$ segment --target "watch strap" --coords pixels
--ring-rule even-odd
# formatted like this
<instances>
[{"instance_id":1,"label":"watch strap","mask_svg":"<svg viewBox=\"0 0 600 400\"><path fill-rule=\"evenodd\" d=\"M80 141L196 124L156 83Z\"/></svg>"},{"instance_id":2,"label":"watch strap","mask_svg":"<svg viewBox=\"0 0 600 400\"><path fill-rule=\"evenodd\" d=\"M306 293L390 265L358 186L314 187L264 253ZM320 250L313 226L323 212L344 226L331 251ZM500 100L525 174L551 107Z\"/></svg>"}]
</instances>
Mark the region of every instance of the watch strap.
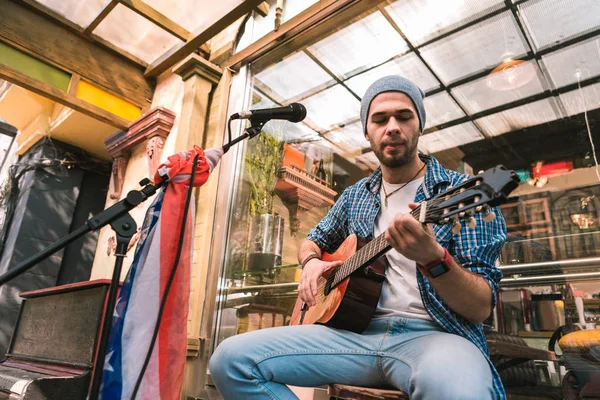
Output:
<instances>
[{"instance_id":1,"label":"watch strap","mask_svg":"<svg viewBox=\"0 0 600 400\"><path fill-rule=\"evenodd\" d=\"M417 267L420 272L428 278L435 278L449 271L453 263L453 259L449 252L444 247L444 255L441 259L435 260L431 262L424 266L417 263Z\"/></svg>"}]
</instances>

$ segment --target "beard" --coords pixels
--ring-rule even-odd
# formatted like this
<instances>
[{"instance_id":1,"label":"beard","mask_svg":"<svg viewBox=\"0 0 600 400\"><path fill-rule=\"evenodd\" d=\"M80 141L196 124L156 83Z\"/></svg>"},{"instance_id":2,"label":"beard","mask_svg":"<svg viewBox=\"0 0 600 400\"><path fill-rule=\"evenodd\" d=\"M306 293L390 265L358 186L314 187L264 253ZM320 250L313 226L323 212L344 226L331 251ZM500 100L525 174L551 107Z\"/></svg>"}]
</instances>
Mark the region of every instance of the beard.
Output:
<instances>
[{"instance_id":1,"label":"beard","mask_svg":"<svg viewBox=\"0 0 600 400\"><path fill-rule=\"evenodd\" d=\"M402 142L398 142L403 146L399 149L391 152L385 153L385 145L382 143L378 144L371 142L371 147L374 153L382 165L391 168L396 168L401 167L409 163L413 158L417 152L418 140L419 134Z\"/></svg>"}]
</instances>

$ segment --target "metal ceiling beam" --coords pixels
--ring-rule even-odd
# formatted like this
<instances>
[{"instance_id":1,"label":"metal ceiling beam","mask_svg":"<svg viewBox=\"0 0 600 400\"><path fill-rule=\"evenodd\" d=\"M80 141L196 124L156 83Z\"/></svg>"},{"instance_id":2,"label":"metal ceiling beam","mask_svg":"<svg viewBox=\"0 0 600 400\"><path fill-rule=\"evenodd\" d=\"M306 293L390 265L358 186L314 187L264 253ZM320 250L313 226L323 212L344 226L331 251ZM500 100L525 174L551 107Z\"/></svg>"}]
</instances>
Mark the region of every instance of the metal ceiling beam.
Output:
<instances>
[{"instance_id":1,"label":"metal ceiling beam","mask_svg":"<svg viewBox=\"0 0 600 400\"><path fill-rule=\"evenodd\" d=\"M509 0L504 0L506 7L510 10L515 21L523 37L533 56L533 58L541 74L542 85L552 91L555 89L553 84L544 67L541 62L541 55L534 53L534 48L530 41L526 31L520 19L517 7ZM556 103L552 103L551 106L555 112L563 116L567 115L565 108L559 98L557 98Z\"/></svg>"},{"instance_id":2,"label":"metal ceiling beam","mask_svg":"<svg viewBox=\"0 0 600 400\"><path fill-rule=\"evenodd\" d=\"M156 77L170 68L177 63L181 61L200 47L217 34L261 4L263 0L238 0L236 6L229 10L224 10L216 7L206 10L203 21L198 29L194 32L194 36L184 44L175 46L168 51L145 70L145 77Z\"/></svg>"},{"instance_id":3,"label":"metal ceiling beam","mask_svg":"<svg viewBox=\"0 0 600 400\"><path fill-rule=\"evenodd\" d=\"M439 83L442 90L447 93L450 97L456 104L467 117L468 115L467 111L464 108L456 99L454 95L444 83L438 75L422 56L418 48L415 47L396 23L383 6L379 6L379 10L391 25L398 33L407 44L409 48L420 60ZM488 136L476 126L477 130L478 129L484 138Z\"/></svg>"}]
</instances>

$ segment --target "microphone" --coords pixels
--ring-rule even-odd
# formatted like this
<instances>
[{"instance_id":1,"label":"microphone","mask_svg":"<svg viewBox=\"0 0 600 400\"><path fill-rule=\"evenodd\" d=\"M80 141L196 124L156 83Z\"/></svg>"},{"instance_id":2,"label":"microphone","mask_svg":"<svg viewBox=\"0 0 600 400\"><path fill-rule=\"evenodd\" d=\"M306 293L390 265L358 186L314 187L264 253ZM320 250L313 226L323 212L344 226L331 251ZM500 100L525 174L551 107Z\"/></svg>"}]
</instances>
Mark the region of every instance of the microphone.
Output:
<instances>
[{"instance_id":1,"label":"microphone","mask_svg":"<svg viewBox=\"0 0 600 400\"><path fill-rule=\"evenodd\" d=\"M273 108L252 110L234 114L229 118L234 119L248 119L254 122L266 122L273 119L286 120L296 123L302 121L306 116L307 112L305 107L299 103L291 103L290 105L283 107L279 107Z\"/></svg>"}]
</instances>

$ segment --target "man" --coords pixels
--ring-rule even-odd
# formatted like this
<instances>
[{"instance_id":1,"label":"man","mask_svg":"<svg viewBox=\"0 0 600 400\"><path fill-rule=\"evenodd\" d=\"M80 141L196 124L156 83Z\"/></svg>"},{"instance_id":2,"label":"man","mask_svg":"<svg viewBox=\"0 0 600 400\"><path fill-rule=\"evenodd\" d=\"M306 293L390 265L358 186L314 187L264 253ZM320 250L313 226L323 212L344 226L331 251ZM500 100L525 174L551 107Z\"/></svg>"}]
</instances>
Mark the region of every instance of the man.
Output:
<instances>
[{"instance_id":1,"label":"man","mask_svg":"<svg viewBox=\"0 0 600 400\"><path fill-rule=\"evenodd\" d=\"M393 248L386 255L390 264L375 316L362 334L316 325L282 327L251 332L225 340L217 349L210 363L213 379L225 399L292 399L296 398L284 384L313 387L333 383L372 387L395 387L409 394L410 399L503 399L505 395L498 375L490 362L481 323L492 312L501 275L495 264L506 237L506 227L498 210L494 221L485 224L479 215L477 229L462 228L459 234L453 234L450 226L422 225L408 214L415 204L463 181L468 177L445 169L432 157L417 153L417 144L425 124L423 92L411 82L399 76L388 76L377 81L368 89L361 102L361 120L366 136L381 165L373 174L345 190L328 214L310 233L301 246L298 258L304 268L298 290L300 298L310 306L315 304L317 278L340 263L320 260L321 252L332 252L352 233L370 239L383 232ZM428 268L441 263L445 272L434 277Z\"/></svg>"}]
</instances>

